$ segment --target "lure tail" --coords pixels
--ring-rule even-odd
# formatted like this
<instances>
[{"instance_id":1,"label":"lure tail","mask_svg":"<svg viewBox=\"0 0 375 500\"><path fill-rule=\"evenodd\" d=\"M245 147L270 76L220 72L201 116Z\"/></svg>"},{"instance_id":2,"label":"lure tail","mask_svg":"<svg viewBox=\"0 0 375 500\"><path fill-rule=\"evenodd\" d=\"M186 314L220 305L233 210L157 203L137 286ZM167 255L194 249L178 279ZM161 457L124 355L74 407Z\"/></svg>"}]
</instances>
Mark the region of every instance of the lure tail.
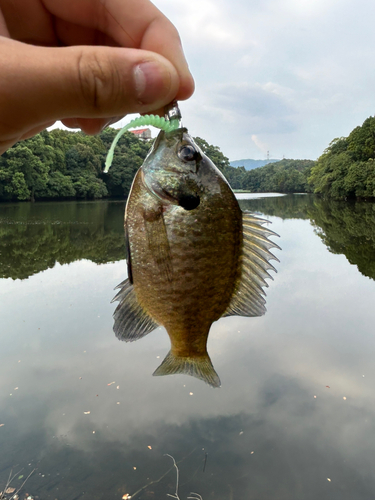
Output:
<instances>
[{"instance_id":1,"label":"lure tail","mask_svg":"<svg viewBox=\"0 0 375 500\"><path fill-rule=\"evenodd\" d=\"M167 132L173 131L179 127L179 119L166 120L165 118L155 115L144 115L134 119L122 128L118 133L113 141L106 158L104 173L108 173L110 167L112 163L114 154L114 150L119 140L123 134L131 128L134 128L140 126L153 126Z\"/></svg>"}]
</instances>

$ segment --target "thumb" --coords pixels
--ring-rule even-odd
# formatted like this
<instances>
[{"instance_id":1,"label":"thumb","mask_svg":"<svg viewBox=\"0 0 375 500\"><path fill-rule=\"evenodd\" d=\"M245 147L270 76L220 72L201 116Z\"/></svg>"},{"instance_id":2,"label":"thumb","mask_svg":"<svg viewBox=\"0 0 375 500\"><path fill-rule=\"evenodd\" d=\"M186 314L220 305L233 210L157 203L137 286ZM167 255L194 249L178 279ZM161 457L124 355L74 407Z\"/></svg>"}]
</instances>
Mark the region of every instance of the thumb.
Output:
<instances>
[{"instance_id":1,"label":"thumb","mask_svg":"<svg viewBox=\"0 0 375 500\"><path fill-rule=\"evenodd\" d=\"M173 100L179 89L179 79L176 69L167 59L153 52L128 48L79 46L55 48L37 47L1 37L0 45L0 135L4 126L8 133L18 133L52 120L71 118L108 118L136 112L144 113L161 108Z\"/></svg>"}]
</instances>

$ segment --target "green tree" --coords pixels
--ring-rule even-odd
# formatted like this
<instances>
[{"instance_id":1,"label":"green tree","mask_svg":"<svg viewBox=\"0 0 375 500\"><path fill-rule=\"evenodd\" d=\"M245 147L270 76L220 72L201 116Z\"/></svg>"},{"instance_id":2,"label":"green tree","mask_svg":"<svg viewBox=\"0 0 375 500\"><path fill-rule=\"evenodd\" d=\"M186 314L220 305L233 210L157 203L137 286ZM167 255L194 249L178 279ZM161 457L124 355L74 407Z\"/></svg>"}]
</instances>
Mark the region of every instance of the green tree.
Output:
<instances>
[{"instance_id":1,"label":"green tree","mask_svg":"<svg viewBox=\"0 0 375 500\"><path fill-rule=\"evenodd\" d=\"M5 157L5 164L6 176L2 176L7 185L4 190L10 194L12 199L24 200L25 199L35 200L35 194L38 190L42 190L47 185L49 167L48 164L44 164L36 154L24 143L17 143L14 147L8 150ZM23 175L16 175L16 181L12 181L17 173ZM26 197L27 190L28 193Z\"/></svg>"},{"instance_id":2,"label":"green tree","mask_svg":"<svg viewBox=\"0 0 375 500\"><path fill-rule=\"evenodd\" d=\"M375 198L375 117L369 117L362 125L357 127L351 132L347 138L339 138L332 141L329 146L320 157L316 165L312 170L309 179L309 183L312 188L314 193L321 195L326 198L331 198L339 200L351 198Z\"/></svg>"},{"instance_id":3,"label":"green tree","mask_svg":"<svg viewBox=\"0 0 375 500\"><path fill-rule=\"evenodd\" d=\"M106 153L118 131L112 128L107 128L97 136L88 136L82 133L56 129L50 132L44 131L32 138L16 144L0 157L0 201L19 200L79 198L92 199L107 197L127 197L135 174L142 164L152 145L152 141L144 141L128 131L120 139L117 145L112 166L108 174L103 174ZM218 147L211 145L201 138L196 138L196 141L204 152L224 174L233 188L241 189L247 173L243 167L233 168Z\"/></svg>"},{"instance_id":4,"label":"green tree","mask_svg":"<svg viewBox=\"0 0 375 500\"><path fill-rule=\"evenodd\" d=\"M371 158L375 158L375 117L368 117L360 127L356 127L350 134L347 139L347 147L348 151L350 151L353 162L360 161L366 161Z\"/></svg>"},{"instance_id":5,"label":"green tree","mask_svg":"<svg viewBox=\"0 0 375 500\"><path fill-rule=\"evenodd\" d=\"M93 199L105 197L108 193L105 183L97 176L101 173L102 167L101 158L96 154L94 150L90 145L78 143L66 152L66 165L67 173L70 175L77 198L89 198Z\"/></svg>"},{"instance_id":6,"label":"green tree","mask_svg":"<svg viewBox=\"0 0 375 500\"><path fill-rule=\"evenodd\" d=\"M51 172L48 178L46 189L42 192L39 192L41 198L72 198L76 196L76 192L74 188L73 182L71 177L63 174L61 171L57 170Z\"/></svg>"},{"instance_id":7,"label":"green tree","mask_svg":"<svg viewBox=\"0 0 375 500\"><path fill-rule=\"evenodd\" d=\"M223 174L226 178L233 189L242 189L243 185L243 180L245 176L246 172L245 167L235 167L237 168L231 166L228 158L221 152L219 147L211 145L206 141L199 137L194 137L194 140L206 156L208 156L215 165Z\"/></svg>"},{"instance_id":8,"label":"green tree","mask_svg":"<svg viewBox=\"0 0 375 500\"><path fill-rule=\"evenodd\" d=\"M270 163L264 166L246 172L242 181L243 188L253 192L270 192L293 193L297 192L302 193L310 192L310 187L307 180L310 174L311 170L316 163L310 160L295 160L285 159L278 162Z\"/></svg>"},{"instance_id":9,"label":"green tree","mask_svg":"<svg viewBox=\"0 0 375 500\"><path fill-rule=\"evenodd\" d=\"M126 132L120 139L116 147L115 154L109 173L102 178L106 184L110 197L124 197L128 195L134 177L147 155L152 144L152 141L145 141L138 139L133 133ZM107 127L99 136L108 151L115 136L118 131Z\"/></svg>"},{"instance_id":10,"label":"green tree","mask_svg":"<svg viewBox=\"0 0 375 500\"><path fill-rule=\"evenodd\" d=\"M201 149L205 155L206 155L212 160L216 167L224 173L225 169L230 167L229 159L221 152L219 147L208 144L205 140L199 137L194 137L194 140Z\"/></svg>"}]
</instances>

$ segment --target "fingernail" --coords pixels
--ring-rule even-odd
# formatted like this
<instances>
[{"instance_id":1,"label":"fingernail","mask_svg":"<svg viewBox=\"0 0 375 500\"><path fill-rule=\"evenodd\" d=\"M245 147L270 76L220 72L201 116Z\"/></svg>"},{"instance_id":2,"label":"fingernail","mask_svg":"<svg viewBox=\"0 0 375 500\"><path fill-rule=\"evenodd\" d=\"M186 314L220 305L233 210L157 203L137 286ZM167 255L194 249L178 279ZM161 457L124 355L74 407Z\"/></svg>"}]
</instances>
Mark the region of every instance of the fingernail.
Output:
<instances>
[{"instance_id":1,"label":"fingernail","mask_svg":"<svg viewBox=\"0 0 375 500\"><path fill-rule=\"evenodd\" d=\"M135 88L138 99L145 104L149 104L163 97L168 93L170 86L171 76L166 68L161 68L160 65L153 62L146 62L138 65L134 68L134 74Z\"/></svg>"},{"instance_id":2,"label":"fingernail","mask_svg":"<svg viewBox=\"0 0 375 500\"><path fill-rule=\"evenodd\" d=\"M118 121L118 117L117 119L112 118L110 119L105 121L101 126L101 131L102 131L109 126L117 121Z\"/></svg>"}]
</instances>

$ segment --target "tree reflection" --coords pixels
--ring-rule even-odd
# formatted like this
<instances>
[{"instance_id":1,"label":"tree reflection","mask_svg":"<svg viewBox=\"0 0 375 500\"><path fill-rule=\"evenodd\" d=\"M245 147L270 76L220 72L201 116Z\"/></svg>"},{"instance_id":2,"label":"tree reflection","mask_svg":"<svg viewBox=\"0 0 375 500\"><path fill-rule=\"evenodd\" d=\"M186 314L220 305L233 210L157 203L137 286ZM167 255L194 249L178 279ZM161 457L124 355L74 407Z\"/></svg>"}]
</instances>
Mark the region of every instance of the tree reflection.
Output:
<instances>
[{"instance_id":1,"label":"tree reflection","mask_svg":"<svg viewBox=\"0 0 375 500\"><path fill-rule=\"evenodd\" d=\"M0 206L0 278L24 279L54 266L56 262L64 264L83 259L87 259L99 264L124 259L125 253L123 228L124 202L80 202L22 203ZM257 213L287 219L310 219L315 228L317 234L332 253L344 254L350 263L357 266L362 275L375 279L375 204L367 202L341 202L327 201L308 195L289 195L287 196L240 200L241 209ZM282 247L282 233L280 243Z\"/></svg>"},{"instance_id":2,"label":"tree reflection","mask_svg":"<svg viewBox=\"0 0 375 500\"><path fill-rule=\"evenodd\" d=\"M32 275L53 267L55 263L66 264L77 260L88 259L98 264L125 259L123 228L124 203L115 203L101 202L87 203L72 202L68 203L28 204L9 205L1 207L0 216L0 278L25 279Z\"/></svg>"},{"instance_id":3,"label":"tree reflection","mask_svg":"<svg viewBox=\"0 0 375 500\"><path fill-rule=\"evenodd\" d=\"M328 248L330 252L337 254L344 254L350 263L357 266L358 270L364 275L369 277L375 280L375 203L361 202L354 203L327 201L315 199L314 204L308 210L309 217L316 228L316 232Z\"/></svg>"},{"instance_id":4,"label":"tree reflection","mask_svg":"<svg viewBox=\"0 0 375 500\"><path fill-rule=\"evenodd\" d=\"M375 204L370 202L348 202L328 201L312 196L291 195L280 197L246 200L241 200L240 205L243 210L255 211L265 215L275 216L284 219L310 219L316 229L316 233L332 253L345 255L350 263L357 266L358 270L365 276L375 279ZM280 243L282 247L282 233Z\"/></svg>"},{"instance_id":5,"label":"tree reflection","mask_svg":"<svg viewBox=\"0 0 375 500\"><path fill-rule=\"evenodd\" d=\"M257 212L266 215L275 216L284 219L307 219L308 215L307 211L308 207L313 206L313 197L309 195L289 195L285 196L282 196L259 198L244 200L239 200L240 205L242 210L247 210L251 212Z\"/></svg>"}]
</instances>

